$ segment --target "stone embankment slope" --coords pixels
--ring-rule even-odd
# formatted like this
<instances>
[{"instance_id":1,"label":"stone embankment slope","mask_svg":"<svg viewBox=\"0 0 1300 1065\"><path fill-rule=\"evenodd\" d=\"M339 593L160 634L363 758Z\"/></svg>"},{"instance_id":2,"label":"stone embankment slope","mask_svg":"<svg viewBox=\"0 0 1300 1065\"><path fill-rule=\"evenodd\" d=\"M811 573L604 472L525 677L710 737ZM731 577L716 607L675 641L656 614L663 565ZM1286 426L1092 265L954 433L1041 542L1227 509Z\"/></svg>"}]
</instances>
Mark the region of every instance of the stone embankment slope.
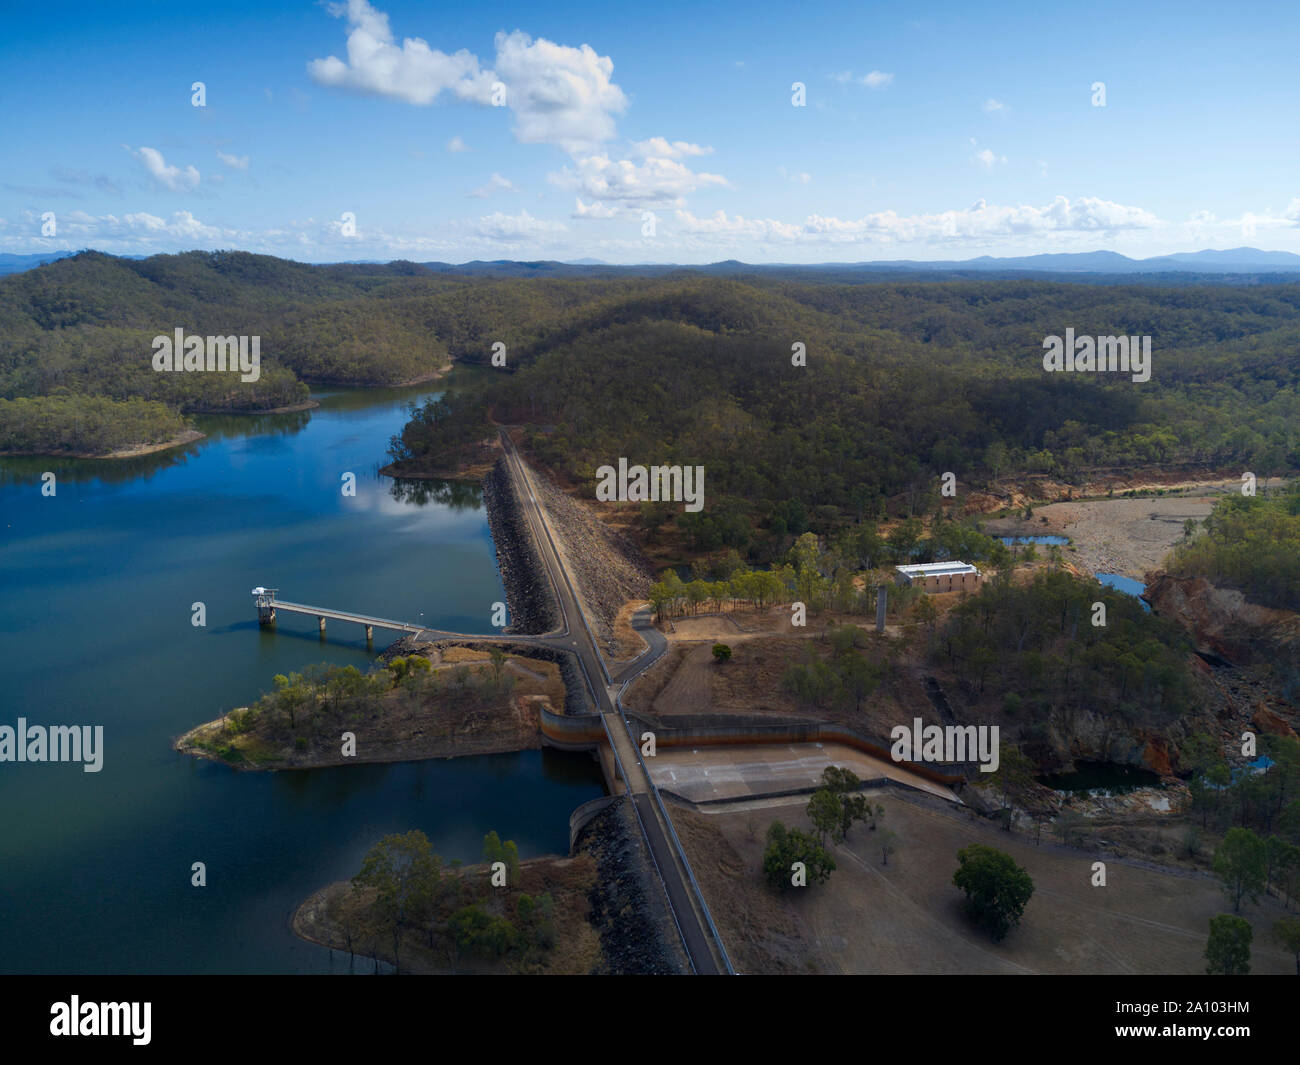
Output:
<instances>
[{"instance_id":1,"label":"stone embankment slope","mask_svg":"<svg viewBox=\"0 0 1300 1065\"><path fill-rule=\"evenodd\" d=\"M510 633L543 634L559 626L559 614L536 543L524 515L503 459L499 459L483 480L483 495L497 556L498 566L506 592L510 624L505 631Z\"/></svg>"},{"instance_id":2,"label":"stone embankment slope","mask_svg":"<svg viewBox=\"0 0 1300 1065\"><path fill-rule=\"evenodd\" d=\"M632 657L644 648L638 639L635 646L624 646L628 639L636 639L627 631L619 638L617 622L620 611L630 600L644 599L654 579L654 568L635 543L623 534L605 525L594 513L595 504L587 503L568 495L542 474L535 478L539 501L545 509L564 564L572 578L583 608L602 652L610 659L619 660Z\"/></svg>"}]
</instances>

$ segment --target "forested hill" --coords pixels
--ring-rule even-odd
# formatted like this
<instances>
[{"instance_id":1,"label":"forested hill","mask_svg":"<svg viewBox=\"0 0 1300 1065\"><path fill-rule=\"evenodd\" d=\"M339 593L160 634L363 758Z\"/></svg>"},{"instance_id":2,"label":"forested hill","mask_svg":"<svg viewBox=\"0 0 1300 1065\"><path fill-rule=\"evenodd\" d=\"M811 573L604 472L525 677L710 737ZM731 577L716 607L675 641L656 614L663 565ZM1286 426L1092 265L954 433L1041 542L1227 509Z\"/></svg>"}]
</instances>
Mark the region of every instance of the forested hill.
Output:
<instances>
[{"instance_id":1,"label":"forested hill","mask_svg":"<svg viewBox=\"0 0 1300 1065\"><path fill-rule=\"evenodd\" d=\"M485 373L420 411L393 448L401 469L436 469L459 446L486 436L492 421L531 425L538 455L580 483L592 484L595 468L624 456L630 463L701 463L709 477L705 512L684 514L681 507L647 507L647 521L675 520L702 547L753 545L760 529L827 531L842 522L930 501L942 472L953 471L967 488L1013 471L1042 472L1069 479L1091 468L1193 463L1282 474L1300 467L1300 286L1157 288L999 281L922 284L758 283L682 275L654 280L595 282L482 281L455 295L444 326L449 348L459 359L488 363L493 341L507 344L507 368ZM1152 336L1151 380L1135 383L1128 374L1047 373L1042 369L1043 338L1071 327L1080 335ZM807 366L792 366L792 344L806 345Z\"/></svg>"},{"instance_id":2,"label":"forested hill","mask_svg":"<svg viewBox=\"0 0 1300 1065\"><path fill-rule=\"evenodd\" d=\"M0 280L0 452L97 453L167 441L184 428L183 413L207 410L264 410L301 403L308 397L308 383L381 387L428 376L446 364L446 350L426 315L428 295L446 286L415 265L317 267L246 253L191 253L136 260L85 252ZM260 336L261 373L256 381L241 381L239 373L159 373L152 368L153 337L173 334L178 327L187 335ZM401 290L401 279L415 273L427 277L418 299Z\"/></svg>"},{"instance_id":3,"label":"forested hill","mask_svg":"<svg viewBox=\"0 0 1300 1065\"><path fill-rule=\"evenodd\" d=\"M308 384L388 385L425 376L452 360L488 365L494 343L507 346L506 369L473 375L479 383L448 398L432 430L429 411L404 433L398 455L415 469L483 430L489 417L557 428L538 441L547 458L579 478L619 454L708 464L711 508L727 500L765 521L787 506L791 524L816 507L862 510L950 469L963 479L1022 468L1067 476L1086 466L1174 462L1245 463L1260 474L1294 468L1299 462L1300 285L1208 286L1103 285L997 280L922 283L872 279L846 283L806 270L736 279L684 268L659 276L524 277L459 274L410 262L314 266L243 252L195 252L133 260L86 252L0 279L0 400L28 397L22 424L25 437L60 435L62 449L74 449L79 397L100 397L95 424L112 426L111 403L150 401L122 421L138 433L149 412L273 408L302 400ZM1046 374L1042 368L1043 338L1071 327L1079 334L1152 335L1152 380L1139 384L1122 375ZM153 372L151 339L180 327L188 334L261 336L261 378L252 384L228 374ZM0 450L37 450L7 440L0 406ZM790 365L795 343L806 345L807 367Z\"/></svg>"}]
</instances>

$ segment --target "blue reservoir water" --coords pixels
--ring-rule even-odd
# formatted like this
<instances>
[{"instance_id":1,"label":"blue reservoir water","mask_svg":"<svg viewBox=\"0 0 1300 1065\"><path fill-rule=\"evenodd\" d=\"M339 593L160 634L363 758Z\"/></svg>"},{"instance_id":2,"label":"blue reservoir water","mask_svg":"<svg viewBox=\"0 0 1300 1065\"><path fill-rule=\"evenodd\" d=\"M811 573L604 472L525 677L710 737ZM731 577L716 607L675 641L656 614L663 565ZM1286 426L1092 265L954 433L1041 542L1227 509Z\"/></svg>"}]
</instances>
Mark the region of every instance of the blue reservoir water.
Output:
<instances>
[{"instance_id":1,"label":"blue reservoir water","mask_svg":"<svg viewBox=\"0 0 1300 1065\"><path fill-rule=\"evenodd\" d=\"M346 960L294 938L286 922L299 901L324 883L354 875L366 850L383 834L421 828L445 857L478 860L487 830L517 841L522 856L567 852L569 812L604 789L589 755L544 752L278 773L241 773L172 752L173 737L267 690L274 674L325 661L367 668L373 659L360 628L335 621L322 644L313 618L282 615L275 634L259 630L249 590L256 585L279 587L282 598L467 631L487 628L492 604L504 599L486 519L475 490L448 484L397 484L376 473L410 403L429 394L427 389L325 396L319 410L288 415L201 420L207 438L187 448L126 461L0 459L0 724L103 725L103 769L89 774L78 764L0 763L0 972L313 972L346 969ZM208 887L191 888L191 864L206 863ZM41 496L40 473L56 473L56 495ZM195 602L206 604L206 627L190 624ZM343 495L344 474L355 474L356 496Z\"/></svg>"}]
</instances>

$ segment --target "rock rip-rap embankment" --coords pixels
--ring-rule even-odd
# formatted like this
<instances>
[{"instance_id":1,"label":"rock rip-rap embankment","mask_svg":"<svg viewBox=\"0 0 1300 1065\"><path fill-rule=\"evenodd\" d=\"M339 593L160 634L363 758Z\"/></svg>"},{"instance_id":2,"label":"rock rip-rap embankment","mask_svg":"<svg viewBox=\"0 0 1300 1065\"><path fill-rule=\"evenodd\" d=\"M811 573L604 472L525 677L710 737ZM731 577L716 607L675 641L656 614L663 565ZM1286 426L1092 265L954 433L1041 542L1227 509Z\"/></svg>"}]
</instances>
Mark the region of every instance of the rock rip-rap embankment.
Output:
<instances>
[{"instance_id":1,"label":"rock rip-rap embankment","mask_svg":"<svg viewBox=\"0 0 1300 1065\"><path fill-rule=\"evenodd\" d=\"M559 627L559 614L539 551L503 458L498 460L483 480L483 496L496 551L498 566L505 589L511 623L505 632L524 634L541 634Z\"/></svg>"}]
</instances>

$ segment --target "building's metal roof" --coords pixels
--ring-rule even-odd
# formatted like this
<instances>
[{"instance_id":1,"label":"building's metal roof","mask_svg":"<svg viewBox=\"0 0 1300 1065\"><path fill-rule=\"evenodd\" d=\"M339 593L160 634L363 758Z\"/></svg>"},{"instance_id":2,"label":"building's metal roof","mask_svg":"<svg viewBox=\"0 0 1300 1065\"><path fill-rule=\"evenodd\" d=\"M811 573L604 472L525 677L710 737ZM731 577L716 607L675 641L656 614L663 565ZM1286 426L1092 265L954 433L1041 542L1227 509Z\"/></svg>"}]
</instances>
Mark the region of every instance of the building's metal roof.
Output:
<instances>
[{"instance_id":1,"label":"building's metal roof","mask_svg":"<svg viewBox=\"0 0 1300 1065\"><path fill-rule=\"evenodd\" d=\"M978 574L979 570L974 565L958 561L933 563L895 566L897 571L908 577L919 576L936 576L966 574Z\"/></svg>"}]
</instances>

